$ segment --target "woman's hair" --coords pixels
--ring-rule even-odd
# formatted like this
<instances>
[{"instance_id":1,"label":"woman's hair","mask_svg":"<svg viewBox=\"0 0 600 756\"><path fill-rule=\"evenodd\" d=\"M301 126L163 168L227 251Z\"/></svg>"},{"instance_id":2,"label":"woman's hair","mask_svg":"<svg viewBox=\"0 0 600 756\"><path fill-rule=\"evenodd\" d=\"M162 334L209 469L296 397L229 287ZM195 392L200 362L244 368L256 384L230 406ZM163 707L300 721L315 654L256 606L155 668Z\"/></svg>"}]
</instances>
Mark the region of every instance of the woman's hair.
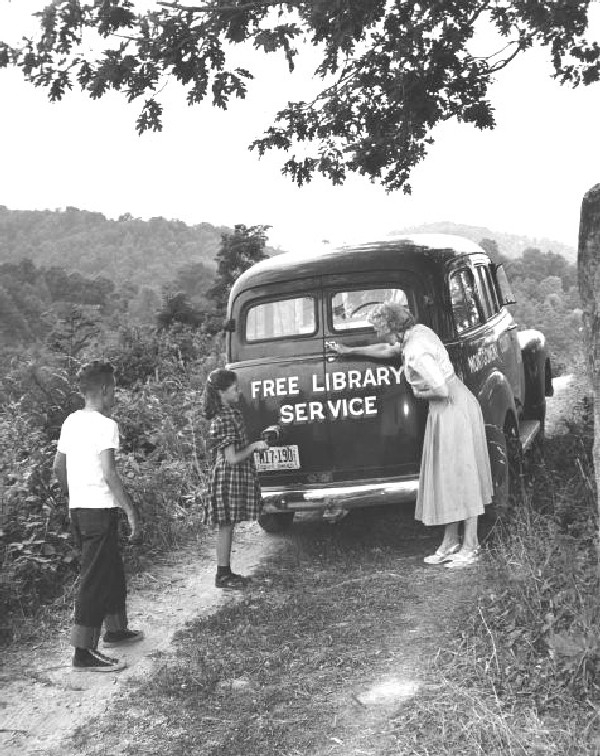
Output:
<instances>
[{"instance_id":1,"label":"woman's hair","mask_svg":"<svg viewBox=\"0 0 600 756\"><path fill-rule=\"evenodd\" d=\"M77 375L80 391L83 395L92 394L97 392L114 382L114 367L108 362L94 360L82 366Z\"/></svg>"},{"instance_id":2,"label":"woman's hair","mask_svg":"<svg viewBox=\"0 0 600 756\"><path fill-rule=\"evenodd\" d=\"M378 305L371 310L368 316L369 322L374 323L379 320L384 322L392 333L402 333L415 325L416 321L408 306L392 302L384 303Z\"/></svg>"},{"instance_id":3,"label":"woman's hair","mask_svg":"<svg viewBox=\"0 0 600 756\"><path fill-rule=\"evenodd\" d=\"M205 402L204 409L205 415L207 419L211 419L220 411L222 404L219 392L226 390L236 382L237 376L235 372L231 370L221 368L212 371L209 375L207 380L204 401Z\"/></svg>"}]
</instances>

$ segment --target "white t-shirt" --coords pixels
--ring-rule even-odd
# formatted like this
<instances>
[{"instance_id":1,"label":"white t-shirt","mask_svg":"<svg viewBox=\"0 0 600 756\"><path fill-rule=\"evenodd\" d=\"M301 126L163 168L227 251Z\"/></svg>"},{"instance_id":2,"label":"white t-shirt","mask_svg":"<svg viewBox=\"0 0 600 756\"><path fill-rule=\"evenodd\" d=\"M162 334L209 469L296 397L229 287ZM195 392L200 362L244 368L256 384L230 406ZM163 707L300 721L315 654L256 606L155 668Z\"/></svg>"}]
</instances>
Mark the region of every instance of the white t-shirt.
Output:
<instances>
[{"instance_id":1,"label":"white t-shirt","mask_svg":"<svg viewBox=\"0 0 600 756\"><path fill-rule=\"evenodd\" d=\"M101 451L119 448L119 432L116 422L96 411L78 410L67 417L62 426L57 451L66 455L67 478L69 493L69 508L112 508L118 506L103 475L101 464Z\"/></svg>"}]
</instances>

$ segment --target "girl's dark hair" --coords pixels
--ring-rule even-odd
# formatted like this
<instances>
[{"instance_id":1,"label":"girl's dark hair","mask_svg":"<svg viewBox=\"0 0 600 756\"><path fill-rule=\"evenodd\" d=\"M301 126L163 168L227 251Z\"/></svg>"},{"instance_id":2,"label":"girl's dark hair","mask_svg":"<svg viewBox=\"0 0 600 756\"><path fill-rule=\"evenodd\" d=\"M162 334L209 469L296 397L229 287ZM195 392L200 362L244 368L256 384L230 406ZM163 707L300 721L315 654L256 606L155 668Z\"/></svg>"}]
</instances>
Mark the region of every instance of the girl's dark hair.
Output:
<instances>
[{"instance_id":1,"label":"girl's dark hair","mask_svg":"<svg viewBox=\"0 0 600 756\"><path fill-rule=\"evenodd\" d=\"M216 369L209 374L206 385L205 396L205 404L204 411L207 419L212 419L219 411L222 405L219 392L226 390L237 381L237 376L234 371L226 369Z\"/></svg>"}]
</instances>

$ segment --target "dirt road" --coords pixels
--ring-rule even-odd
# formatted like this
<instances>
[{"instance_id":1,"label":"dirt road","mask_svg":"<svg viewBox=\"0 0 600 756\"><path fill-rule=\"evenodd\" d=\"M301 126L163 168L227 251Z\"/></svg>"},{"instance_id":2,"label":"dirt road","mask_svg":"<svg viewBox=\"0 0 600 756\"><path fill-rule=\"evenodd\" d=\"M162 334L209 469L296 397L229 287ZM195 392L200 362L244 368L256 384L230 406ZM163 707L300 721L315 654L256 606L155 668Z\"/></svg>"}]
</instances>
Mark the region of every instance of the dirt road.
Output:
<instances>
[{"instance_id":1,"label":"dirt road","mask_svg":"<svg viewBox=\"0 0 600 756\"><path fill-rule=\"evenodd\" d=\"M60 752L61 741L86 722L110 708L114 696L132 685L138 685L152 672L156 657L169 648L174 634L192 619L212 612L225 602L238 600L239 594L225 594L214 588L214 544L211 536L203 542L180 552L168 563L160 565L130 581L130 625L144 629L146 637L144 642L123 650L119 655L128 661L128 669L116 675L92 675L71 669L67 626L31 647L14 647L4 654L0 680L0 751L5 756L49 755ZM255 523L238 528L234 545L233 564L237 571L249 573L264 559L274 557L287 546L285 539L265 536ZM562 418L569 416L570 408L583 389L570 377L555 379L555 396L548 401L547 435L560 431ZM415 544L407 555L412 564L417 553L427 553L431 546L430 537ZM424 604L420 602L410 611L417 623ZM410 634L410 643L414 645L419 639Z\"/></svg>"}]
</instances>

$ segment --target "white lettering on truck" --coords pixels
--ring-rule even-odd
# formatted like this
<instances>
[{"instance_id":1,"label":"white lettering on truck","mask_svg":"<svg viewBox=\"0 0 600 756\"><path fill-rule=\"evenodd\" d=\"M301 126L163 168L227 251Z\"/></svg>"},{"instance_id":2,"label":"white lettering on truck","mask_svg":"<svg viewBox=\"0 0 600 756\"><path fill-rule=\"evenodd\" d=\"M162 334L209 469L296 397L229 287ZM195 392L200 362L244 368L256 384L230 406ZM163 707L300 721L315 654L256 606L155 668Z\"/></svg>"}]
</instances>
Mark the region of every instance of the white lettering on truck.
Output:
<instances>
[{"instance_id":1,"label":"white lettering on truck","mask_svg":"<svg viewBox=\"0 0 600 756\"><path fill-rule=\"evenodd\" d=\"M377 395L332 398L322 401L312 401L282 404L280 408L280 423L285 424L301 424L325 421L327 417L334 419L352 418L357 419L377 415ZM348 391L355 391L367 388L399 385L403 374L403 369L390 366L379 366L375 369L340 371L333 371L324 375L313 373L310 379L311 394L332 394ZM290 376L273 379L251 380L250 387L252 399L271 397L298 396L300 392L300 376Z\"/></svg>"}]
</instances>

